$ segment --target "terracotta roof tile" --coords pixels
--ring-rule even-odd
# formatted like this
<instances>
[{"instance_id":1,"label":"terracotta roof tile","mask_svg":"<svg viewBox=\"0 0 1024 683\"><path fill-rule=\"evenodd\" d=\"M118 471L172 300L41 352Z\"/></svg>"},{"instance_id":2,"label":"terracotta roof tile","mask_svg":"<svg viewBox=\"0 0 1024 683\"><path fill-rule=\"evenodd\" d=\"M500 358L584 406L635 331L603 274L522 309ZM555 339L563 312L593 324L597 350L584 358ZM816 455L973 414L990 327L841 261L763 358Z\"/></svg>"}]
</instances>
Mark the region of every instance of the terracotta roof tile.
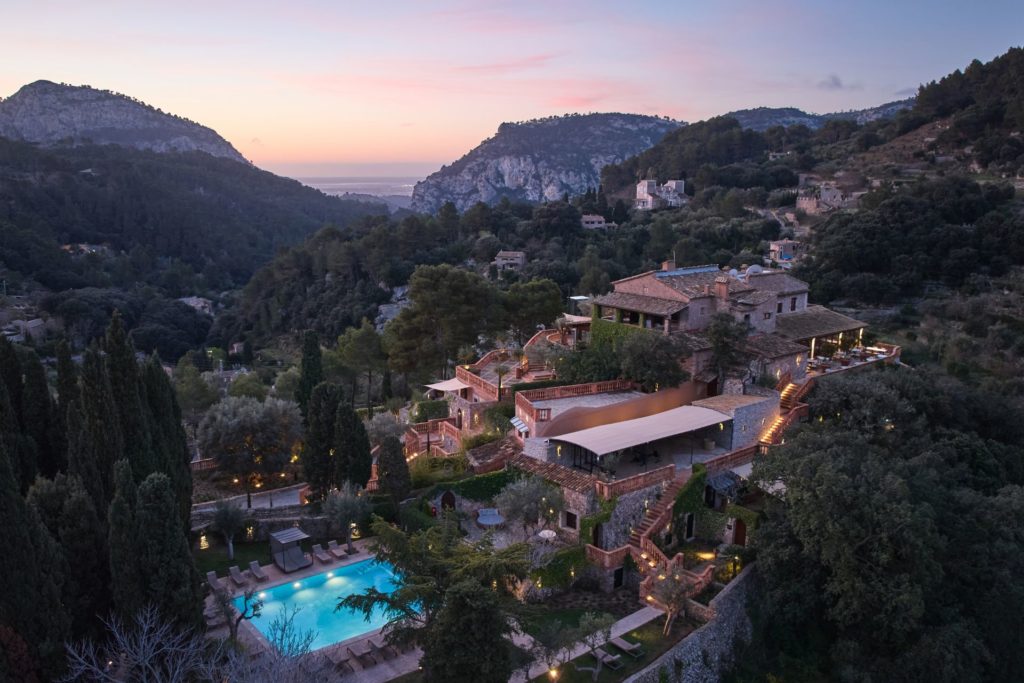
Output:
<instances>
[{"instance_id":1,"label":"terracotta roof tile","mask_svg":"<svg viewBox=\"0 0 1024 683\"><path fill-rule=\"evenodd\" d=\"M593 490L597 479L589 474L554 463L541 461L524 455L522 455L510 462L513 466L527 473L533 474L562 487L581 493L586 493Z\"/></svg>"},{"instance_id":2,"label":"terracotta roof tile","mask_svg":"<svg viewBox=\"0 0 1024 683\"><path fill-rule=\"evenodd\" d=\"M669 316L687 307L686 302L668 300L649 296L620 292L611 292L593 299L596 304L627 310L662 316Z\"/></svg>"},{"instance_id":3,"label":"terracotta roof tile","mask_svg":"<svg viewBox=\"0 0 1024 683\"><path fill-rule=\"evenodd\" d=\"M814 337L828 336L842 332L854 330L868 326L862 322L818 305L810 305L803 311L781 314L776 317L776 334L791 340L805 340Z\"/></svg>"}]
</instances>

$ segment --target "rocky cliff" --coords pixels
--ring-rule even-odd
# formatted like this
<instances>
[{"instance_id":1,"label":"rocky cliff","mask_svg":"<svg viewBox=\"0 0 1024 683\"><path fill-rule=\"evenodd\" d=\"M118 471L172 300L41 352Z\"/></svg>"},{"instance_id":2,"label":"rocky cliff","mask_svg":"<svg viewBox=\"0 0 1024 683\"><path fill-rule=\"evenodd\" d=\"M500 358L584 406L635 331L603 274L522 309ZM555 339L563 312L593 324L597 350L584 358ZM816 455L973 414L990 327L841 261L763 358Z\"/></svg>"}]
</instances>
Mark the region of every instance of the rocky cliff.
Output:
<instances>
[{"instance_id":1,"label":"rocky cliff","mask_svg":"<svg viewBox=\"0 0 1024 683\"><path fill-rule=\"evenodd\" d=\"M598 186L602 167L623 160L653 146L667 133L683 124L667 119L649 116L613 113L563 116L516 123L503 123L495 134L453 164L444 167L417 184L414 189L412 208L417 211L434 212L447 201L452 201L461 212L479 201L492 204L506 197L514 200L534 202L557 199L568 193L571 197Z\"/></svg>"},{"instance_id":2,"label":"rocky cliff","mask_svg":"<svg viewBox=\"0 0 1024 683\"><path fill-rule=\"evenodd\" d=\"M867 109L823 114L808 113L796 108L776 108L762 107L731 112L725 115L738 120L743 128L762 131L774 126L785 126L804 125L813 130L820 128L829 120L851 120L862 125L868 122L895 116L900 110L913 108L916 98L907 99L891 102Z\"/></svg>"},{"instance_id":3,"label":"rocky cliff","mask_svg":"<svg viewBox=\"0 0 1024 683\"><path fill-rule=\"evenodd\" d=\"M228 142L213 130L194 122L167 113L126 96L85 86L72 86L40 80L23 87L10 97L0 102L0 136L49 146L59 144L111 144L160 152L202 151L212 155L247 163L243 156Z\"/></svg>"}]
</instances>

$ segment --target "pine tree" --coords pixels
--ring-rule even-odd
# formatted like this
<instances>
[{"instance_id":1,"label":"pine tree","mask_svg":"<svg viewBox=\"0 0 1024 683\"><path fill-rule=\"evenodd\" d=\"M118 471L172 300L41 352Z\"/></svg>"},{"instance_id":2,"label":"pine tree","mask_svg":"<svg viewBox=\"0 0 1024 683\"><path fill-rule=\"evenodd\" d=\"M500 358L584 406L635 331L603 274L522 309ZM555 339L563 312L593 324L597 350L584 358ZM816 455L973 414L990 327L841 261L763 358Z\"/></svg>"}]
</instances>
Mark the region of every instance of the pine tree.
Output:
<instances>
[{"instance_id":1,"label":"pine tree","mask_svg":"<svg viewBox=\"0 0 1024 683\"><path fill-rule=\"evenodd\" d=\"M377 460L377 472L380 483L381 489L390 495L396 505L407 496L411 488L411 478L401 441L393 436L388 436L382 441Z\"/></svg>"},{"instance_id":2,"label":"pine tree","mask_svg":"<svg viewBox=\"0 0 1024 683\"><path fill-rule=\"evenodd\" d=\"M330 383L320 383L313 391L310 398L307 414L304 444L302 452L302 463L305 479L310 486L315 500L322 501L329 491L338 485L335 476L335 450L336 446L335 429L339 405L343 405L344 391L340 386Z\"/></svg>"},{"instance_id":3,"label":"pine tree","mask_svg":"<svg viewBox=\"0 0 1024 683\"><path fill-rule=\"evenodd\" d=\"M349 481L360 487L364 487L369 479L371 473L372 459L370 453L371 447L364 424L350 404L343 402L338 405L335 422L334 484L339 485L344 481Z\"/></svg>"},{"instance_id":4,"label":"pine tree","mask_svg":"<svg viewBox=\"0 0 1024 683\"><path fill-rule=\"evenodd\" d=\"M175 622L184 627L198 627L201 622L202 592L198 574L192 560L186 535L176 511L176 503L170 480L163 473L155 473L148 476L138 488L135 516L135 537L134 548L138 559L137 568L143 591L144 603L155 605L164 618Z\"/></svg>"},{"instance_id":5,"label":"pine tree","mask_svg":"<svg viewBox=\"0 0 1024 683\"><path fill-rule=\"evenodd\" d=\"M322 354L318 334L314 331L306 331L303 340L302 356L300 366L300 383L296 393L295 399L298 404L304 420L306 419L306 413L309 400L314 388L323 381Z\"/></svg>"},{"instance_id":6,"label":"pine tree","mask_svg":"<svg viewBox=\"0 0 1024 683\"><path fill-rule=\"evenodd\" d=\"M123 617L132 617L145 606L145 600L138 561L138 554L135 546L136 534L136 519L135 512L137 501L136 486L129 461L122 459L115 464L115 477L116 481L115 494L108 513L108 527L109 571L111 579L111 595L116 611Z\"/></svg>"},{"instance_id":7,"label":"pine tree","mask_svg":"<svg viewBox=\"0 0 1024 683\"><path fill-rule=\"evenodd\" d=\"M119 312L115 310L105 337L106 366L112 398L117 411L126 456L132 464L132 470L139 482L157 469L154 455L147 411L143 411L143 388L134 348L126 332Z\"/></svg>"},{"instance_id":8,"label":"pine tree","mask_svg":"<svg viewBox=\"0 0 1024 683\"><path fill-rule=\"evenodd\" d=\"M64 564L59 550L34 509L27 505L19 492L6 448L0 442L0 518L5 523L4 550L0 554L0 576L4 577L4 590L0 592L0 623L13 627L29 646L48 674L54 676L59 672L63 656L63 645L69 633L69 619L60 600L64 579Z\"/></svg>"},{"instance_id":9,"label":"pine tree","mask_svg":"<svg viewBox=\"0 0 1024 683\"><path fill-rule=\"evenodd\" d=\"M59 471L66 469L66 454L63 450L60 435L63 430L57 427L56 409L52 399L43 366L35 352L30 351L23 356L24 385L22 397L24 431L34 441L36 452L36 463L38 471L44 476L52 478Z\"/></svg>"},{"instance_id":10,"label":"pine tree","mask_svg":"<svg viewBox=\"0 0 1024 683\"><path fill-rule=\"evenodd\" d=\"M67 566L75 569L67 574L63 590L63 600L72 621L72 635L76 638L95 635L100 624L98 616L106 614L109 608L109 570L107 562L105 524L100 521L91 498L78 477L69 477L61 473L53 479L38 478L29 491L28 503L34 508L53 539L57 541Z\"/></svg>"},{"instance_id":11,"label":"pine tree","mask_svg":"<svg viewBox=\"0 0 1024 683\"><path fill-rule=\"evenodd\" d=\"M82 428L78 437L69 434L69 462L71 458L71 440L77 438L81 457L90 457L94 460L105 502L97 507L98 511L105 510L113 494L113 464L124 456L125 450L118 411L114 401L103 358L97 348L93 347L85 351L81 373L81 401L79 405L82 416ZM88 478L80 475L86 486L90 486Z\"/></svg>"},{"instance_id":12,"label":"pine tree","mask_svg":"<svg viewBox=\"0 0 1024 683\"><path fill-rule=\"evenodd\" d=\"M145 365L143 371L143 384L152 427L153 451L158 471L164 472L170 478L181 512L184 528L189 529L192 499L192 480L187 436L182 425L182 413L169 379L164 371L158 356L154 355Z\"/></svg>"}]
</instances>

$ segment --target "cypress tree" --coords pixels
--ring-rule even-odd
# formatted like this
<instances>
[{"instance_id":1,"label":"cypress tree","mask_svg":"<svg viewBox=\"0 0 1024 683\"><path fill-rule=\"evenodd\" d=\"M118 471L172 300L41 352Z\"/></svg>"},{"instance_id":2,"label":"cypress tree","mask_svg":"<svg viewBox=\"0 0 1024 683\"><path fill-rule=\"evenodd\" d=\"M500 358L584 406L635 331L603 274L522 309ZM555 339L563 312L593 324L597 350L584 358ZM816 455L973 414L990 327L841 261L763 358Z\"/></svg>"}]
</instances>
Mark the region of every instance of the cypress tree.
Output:
<instances>
[{"instance_id":1,"label":"cypress tree","mask_svg":"<svg viewBox=\"0 0 1024 683\"><path fill-rule=\"evenodd\" d=\"M153 451L158 469L169 477L180 509L184 528L189 529L192 500L192 480L187 437L182 422L182 413L176 398L174 390L158 356L154 355L143 367L143 384L152 427Z\"/></svg>"},{"instance_id":2,"label":"cypress tree","mask_svg":"<svg viewBox=\"0 0 1024 683\"><path fill-rule=\"evenodd\" d=\"M343 402L338 405L335 422L334 484L339 485L344 481L348 481L363 488L371 475L372 458L370 454L371 447L364 424L350 404Z\"/></svg>"},{"instance_id":3,"label":"cypress tree","mask_svg":"<svg viewBox=\"0 0 1024 683\"><path fill-rule=\"evenodd\" d=\"M11 399L4 379L0 375L0 441L5 444L10 458L12 472L18 485L19 492L25 494L35 477L36 467L35 444L22 430L18 422L17 412Z\"/></svg>"},{"instance_id":4,"label":"cypress tree","mask_svg":"<svg viewBox=\"0 0 1024 683\"><path fill-rule=\"evenodd\" d=\"M66 431L68 436L67 472L82 482L97 510L104 510L107 505L107 496L99 467L99 463L88 434L79 400L75 400L68 406Z\"/></svg>"},{"instance_id":5,"label":"cypress tree","mask_svg":"<svg viewBox=\"0 0 1024 683\"><path fill-rule=\"evenodd\" d=\"M302 454L302 462L305 479L311 488L314 499L322 501L330 490L339 484L336 478L334 454L336 445L335 428L339 405L343 405L344 391L340 386L330 383L322 383L317 385L311 394L307 414L305 436Z\"/></svg>"},{"instance_id":6,"label":"cypress tree","mask_svg":"<svg viewBox=\"0 0 1024 683\"><path fill-rule=\"evenodd\" d=\"M397 508L398 503L407 496L411 488L411 478L401 441L392 435L383 439L378 455L378 466L377 471L381 489L391 496Z\"/></svg>"},{"instance_id":7,"label":"cypress tree","mask_svg":"<svg viewBox=\"0 0 1024 683\"><path fill-rule=\"evenodd\" d=\"M16 630L32 650L32 654L41 662L46 673L54 678L59 673L63 659L64 644L69 632L69 619L60 600L64 579L63 557L35 510L26 504L19 491L5 446L0 442L0 517L5 525L4 548L0 555L0 576L4 577L5 585L0 594L0 624L5 624Z\"/></svg>"},{"instance_id":8,"label":"cypress tree","mask_svg":"<svg viewBox=\"0 0 1024 683\"><path fill-rule=\"evenodd\" d=\"M28 493L28 503L37 513L53 539L57 541L67 567L74 567L74 571L67 574L63 588L63 600L71 618L72 635L76 638L95 635L100 624L99 617L106 614L109 608L109 577L104 526L97 514L92 500L81 482L75 477L58 474L54 480L38 478Z\"/></svg>"},{"instance_id":9,"label":"cypress tree","mask_svg":"<svg viewBox=\"0 0 1024 683\"><path fill-rule=\"evenodd\" d=\"M111 579L111 597L116 610L123 618L132 618L145 604L145 600L136 547L136 516L137 492L129 460L123 459L115 464L115 493L108 512L108 524L109 572Z\"/></svg>"},{"instance_id":10,"label":"cypress tree","mask_svg":"<svg viewBox=\"0 0 1024 683\"><path fill-rule=\"evenodd\" d=\"M105 510L113 494L113 464L124 456L125 450L117 407L114 402L104 360L96 348L91 346L84 354L81 376L81 401L79 405L82 415L82 424L80 449L83 456L90 455L94 459L99 476L105 503L96 507L100 511ZM88 480L83 476L81 480L89 486ZM69 461L71 457L71 448L69 443ZM75 437L69 435L69 441Z\"/></svg>"},{"instance_id":11,"label":"cypress tree","mask_svg":"<svg viewBox=\"0 0 1024 683\"><path fill-rule=\"evenodd\" d=\"M306 418L308 403L314 388L323 381L322 356L318 334L311 330L306 332L303 339L302 356L300 366L300 381L295 397L304 421Z\"/></svg>"},{"instance_id":12,"label":"cypress tree","mask_svg":"<svg viewBox=\"0 0 1024 683\"><path fill-rule=\"evenodd\" d=\"M51 395L42 363L34 351L29 351L23 356L24 385L22 397L24 431L34 441L36 452L36 463L38 471L44 476L52 478L59 471L66 469L66 454L61 447L60 433L55 406Z\"/></svg>"},{"instance_id":13,"label":"cypress tree","mask_svg":"<svg viewBox=\"0 0 1024 683\"><path fill-rule=\"evenodd\" d=\"M78 371L73 360L70 347L66 340L62 339L58 342L56 350L57 368L57 395L58 405L60 409L59 415L64 418L69 405L79 396Z\"/></svg>"},{"instance_id":14,"label":"cypress tree","mask_svg":"<svg viewBox=\"0 0 1024 683\"><path fill-rule=\"evenodd\" d=\"M6 386L11 406L14 411L16 427L20 428L22 424L21 417L23 374L20 361L14 347L6 338L0 335L0 377Z\"/></svg>"},{"instance_id":15,"label":"cypress tree","mask_svg":"<svg viewBox=\"0 0 1024 683\"><path fill-rule=\"evenodd\" d=\"M138 559L137 565L145 603L154 604L165 618L189 628L198 628L202 622L201 606L203 597L199 577L192 560L186 535L176 511L176 503L170 481L163 473L155 473L148 476L138 488L135 518L136 533L134 546Z\"/></svg>"},{"instance_id":16,"label":"cypress tree","mask_svg":"<svg viewBox=\"0 0 1024 683\"><path fill-rule=\"evenodd\" d=\"M157 469L153 451L148 412L143 410L143 388L133 345L127 335L119 312L115 310L106 334L104 346L107 355L106 364L112 398L117 411L124 447L124 452L132 464L133 472L139 482Z\"/></svg>"}]
</instances>

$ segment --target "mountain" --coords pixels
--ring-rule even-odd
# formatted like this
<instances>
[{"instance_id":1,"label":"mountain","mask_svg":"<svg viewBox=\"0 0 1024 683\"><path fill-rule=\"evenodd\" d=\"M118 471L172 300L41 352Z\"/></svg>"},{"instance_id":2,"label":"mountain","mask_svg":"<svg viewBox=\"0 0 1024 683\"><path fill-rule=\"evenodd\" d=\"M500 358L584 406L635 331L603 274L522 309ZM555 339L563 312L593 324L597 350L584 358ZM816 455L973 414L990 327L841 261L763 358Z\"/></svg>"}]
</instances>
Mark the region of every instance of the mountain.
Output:
<instances>
[{"instance_id":1,"label":"mountain","mask_svg":"<svg viewBox=\"0 0 1024 683\"><path fill-rule=\"evenodd\" d=\"M785 127L803 125L813 130L820 129L828 120L852 120L861 125L876 120L891 118L901 111L913 108L916 99L912 97L866 109L824 114L816 114L808 113L796 108L777 108L761 107L730 112L724 116L736 119L743 128L762 131L775 126Z\"/></svg>"},{"instance_id":2,"label":"mountain","mask_svg":"<svg viewBox=\"0 0 1024 683\"><path fill-rule=\"evenodd\" d=\"M0 136L50 146L61 144L110 144L159 152L184 152L197 151L246 163L245 159L232 145L213 130L184 118L172 115L127 96L86 86L75 86L40 80L23 87L10 97L0 102Z\"/></svg>"},{"instance_id":3,"label":"mountain","mask_svg":"<svg viewBox=\"0 0 1024 683\"><path fill-rule=\"evenodd\" d=\"M580 115L575 114L500 125L496 133L453 164L444 167L417 184L414 189L412 207L416 211L433 212L450 200L461 212L478 202L493 204L506 197L513 200L534 202L561 198L566 193L573 197L599 185L601 169L608 164L617 163L654 145L668 133L685 124L664 118L631 114L608 113Z\"/></svg>"}]
</instances>

